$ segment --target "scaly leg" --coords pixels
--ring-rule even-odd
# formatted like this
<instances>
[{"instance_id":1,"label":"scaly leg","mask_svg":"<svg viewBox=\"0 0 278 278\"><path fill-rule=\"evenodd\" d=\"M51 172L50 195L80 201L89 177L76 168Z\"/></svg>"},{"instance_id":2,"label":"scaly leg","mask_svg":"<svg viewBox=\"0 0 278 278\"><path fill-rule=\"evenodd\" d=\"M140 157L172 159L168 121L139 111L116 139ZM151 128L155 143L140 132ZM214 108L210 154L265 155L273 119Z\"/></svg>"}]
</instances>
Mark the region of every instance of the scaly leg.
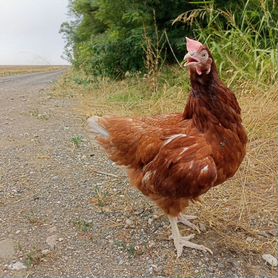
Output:
<instances>
[{"instance_id":1,"label":"scaly leg","mask_svg":"<svg viewBox=\"0 0 278 278\"><path fill-rule=\"evenodd\" d=\"M198 217L190 215L186 215L180 214L177 218L177 222L187 226L195 230L199 233L200 233L200 231L198 227L194 224L189 221L190 220L196 219Z\"/></svg>"},{"instance_id":2,"label":"scaly leg","mask_svg":"<svg viewBox=\"0 0 278 278\"><path fill-rule=\"evenodd\" d=\"M174 240L174 244L177 251L177 256L180 257L182 253L183 249L183 247L188 247L190 248L199 250L213 254L211 250L208 248L202 245L200 245L190 242L190 238L191 240L194 236L194 234L184 237L182 237L179 231L177 223L177 217L168 216L171 225L172 233L172 239Z\"/></svg>"}]
</instances>

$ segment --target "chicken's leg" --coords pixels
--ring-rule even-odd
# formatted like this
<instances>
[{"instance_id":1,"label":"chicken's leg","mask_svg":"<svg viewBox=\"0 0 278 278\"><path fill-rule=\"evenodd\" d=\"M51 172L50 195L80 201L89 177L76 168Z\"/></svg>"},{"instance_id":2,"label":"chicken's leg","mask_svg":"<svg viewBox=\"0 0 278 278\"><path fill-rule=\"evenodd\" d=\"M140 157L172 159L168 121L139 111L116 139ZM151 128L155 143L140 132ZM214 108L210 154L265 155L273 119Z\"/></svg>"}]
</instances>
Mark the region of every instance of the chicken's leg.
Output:
<instances>
[{"instance_id":1,"label":"chicken's leg","mask_svg":"<svg viewBox=\"0 0 278 278\"><path fill-rule=\"evenodd\" d=\"M190 238L191 240L194 236L194 234L184 237L182 237L179 231L177 223L177 217L168 216L171 225L172 233L172 239L174 240L174 244L177 251L177 256L180 257L182 253L183 249L183 247L187 247L203 251L207 252L207 251L212 254L213 254L211 250L208 248L202 245L200 245L190 242Z\"/></svg>"}]
</instances>

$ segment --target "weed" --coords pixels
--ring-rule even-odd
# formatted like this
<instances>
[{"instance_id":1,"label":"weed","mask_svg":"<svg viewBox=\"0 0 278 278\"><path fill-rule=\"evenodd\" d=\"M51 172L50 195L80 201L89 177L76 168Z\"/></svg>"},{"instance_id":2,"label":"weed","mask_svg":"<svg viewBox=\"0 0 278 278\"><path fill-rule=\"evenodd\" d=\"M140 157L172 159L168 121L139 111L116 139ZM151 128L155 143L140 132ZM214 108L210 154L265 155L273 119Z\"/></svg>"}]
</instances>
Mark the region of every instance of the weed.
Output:
<instances>
[{"instance_id":1,"label":"weed","mask_svg":"<svg viewBox=\"0 0 278 278\"><path fill-rule=\"evenodd\" d=\"M102 208L108 203L108 192L104 192L100 189L101 188L97 186L95 187L94 188L94 196L91 200L91 201L93 204L98 206Z\"/></svg>"},{"instance_id":2,"label":"weed","mask_svg":"<svg viewBox=\"0 0 278 278\"><path fill-rule=\"evenodd\" d=\"M118 249L127 253L129 257L135 257L135 256L140 254L137 250L138 248L133 244L128 244L125 242L121 240L115 241L115 245Z\"/></svg>"},{"instance_id":3,"label":"weed","mask_svg":"<svg viewBox=\"0 0 278 278\"><path fill-rule=\"evenodd\" d=\"M47 112L42 113L41 114L37 108L34 109L30 111L30 115L40 120L48 120L49 118L49 114L45 113Z\"/></svg>"},{"instance_id":4,"label":"weed","mask_svg":"<svg viewBox=\"0 0 278 278\"><path fill-rule=\"evenodd\" d=\"M41 251L42 250L36 249L34 250L33 250L28 253L27 254L25 259L25 263L28 268L32 267L39 264L43 259L46 255L42 254Z\"/></svg>"},{"instance_id":5,"label":"weed","mask_svg":"<svg viewBox=\"0 0 278 278\"><path fill-rule=\"evenodd\" d=\"M37 225L42 225L43 223L43 221L36 215L35 214L32 209L26 216L27 219L30 224Z\"/></svg>"},{"instance_id":6,"label":"weed","mask_svg":"<svg viewBox=\"0 0 278 278\"><path fill-rule=\"evenodd\" d=\"M81 232L84 233L88 233L92 231L93 225L92 223L84 220L78 220L73 222L74 226Z\"/></svg>"},{"instance_id":7,"label":"weed","mask_svg":"<svg viewBox=\"0 0 278 278\"><path fill-rule=\"evenodd\" d=\"M83 140L82 136L78 135L75 136L71 138L71 142L73 143L76 148L80 148L81 144L82 144Z\"/></svg>"}]
</instances>

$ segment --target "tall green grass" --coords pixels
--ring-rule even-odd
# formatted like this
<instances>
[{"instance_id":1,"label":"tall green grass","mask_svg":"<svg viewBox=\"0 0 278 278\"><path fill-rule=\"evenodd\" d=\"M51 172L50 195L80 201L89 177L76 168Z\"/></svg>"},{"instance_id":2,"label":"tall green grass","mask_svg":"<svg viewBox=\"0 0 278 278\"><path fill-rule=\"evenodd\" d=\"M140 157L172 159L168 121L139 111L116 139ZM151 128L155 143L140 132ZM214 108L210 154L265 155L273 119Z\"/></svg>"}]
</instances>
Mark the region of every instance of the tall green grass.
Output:
<instances>
[{"instance_id":1,"label":"tall green grass","mask_svg":"<svg viewBox=\"0 0 278 278\"><path fill-rule=\"evenodd\" d=\"M253 1L247 0L242 11L232 13L231 11L218 9L213 5L206 5L201 8L188 11L178 17L174 20L174 24L181 21L185 24L189 24L194 31L196 38L210 47L215 59L221 76L226 80L229 85L243 81L249 80L261 85L267 85L272 84L276 81L278 76L277 61L278 25L277 26L278 8L278 2L265 0L257 1Z\"/></svg>"}]
</instances>

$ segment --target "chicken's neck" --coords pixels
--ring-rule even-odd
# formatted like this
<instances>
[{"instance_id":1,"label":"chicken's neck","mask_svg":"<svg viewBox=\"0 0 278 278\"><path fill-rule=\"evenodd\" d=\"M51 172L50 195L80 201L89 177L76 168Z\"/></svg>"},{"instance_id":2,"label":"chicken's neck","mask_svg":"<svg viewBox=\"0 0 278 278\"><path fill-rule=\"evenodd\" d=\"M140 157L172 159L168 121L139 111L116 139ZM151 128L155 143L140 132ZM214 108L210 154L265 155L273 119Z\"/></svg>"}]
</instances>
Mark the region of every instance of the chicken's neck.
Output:
<instances>
[{"instance_id":1,"label":"chicken's neck","mask_svg":"<svg viewBox=\"0 0 278 278\"><path fill-rule=\"evenodd\" d=\"M192 90L185 108L183 115L185 119L192 119L193 123L199 130L203 132L216 124L231 129L237 129L239 124L241 126L240 108L234 94L220 81L216 68L214 64L210 73L208 74L204 74L200 76L193 72L190 75Z\"/></svg>"}]
</instances>

